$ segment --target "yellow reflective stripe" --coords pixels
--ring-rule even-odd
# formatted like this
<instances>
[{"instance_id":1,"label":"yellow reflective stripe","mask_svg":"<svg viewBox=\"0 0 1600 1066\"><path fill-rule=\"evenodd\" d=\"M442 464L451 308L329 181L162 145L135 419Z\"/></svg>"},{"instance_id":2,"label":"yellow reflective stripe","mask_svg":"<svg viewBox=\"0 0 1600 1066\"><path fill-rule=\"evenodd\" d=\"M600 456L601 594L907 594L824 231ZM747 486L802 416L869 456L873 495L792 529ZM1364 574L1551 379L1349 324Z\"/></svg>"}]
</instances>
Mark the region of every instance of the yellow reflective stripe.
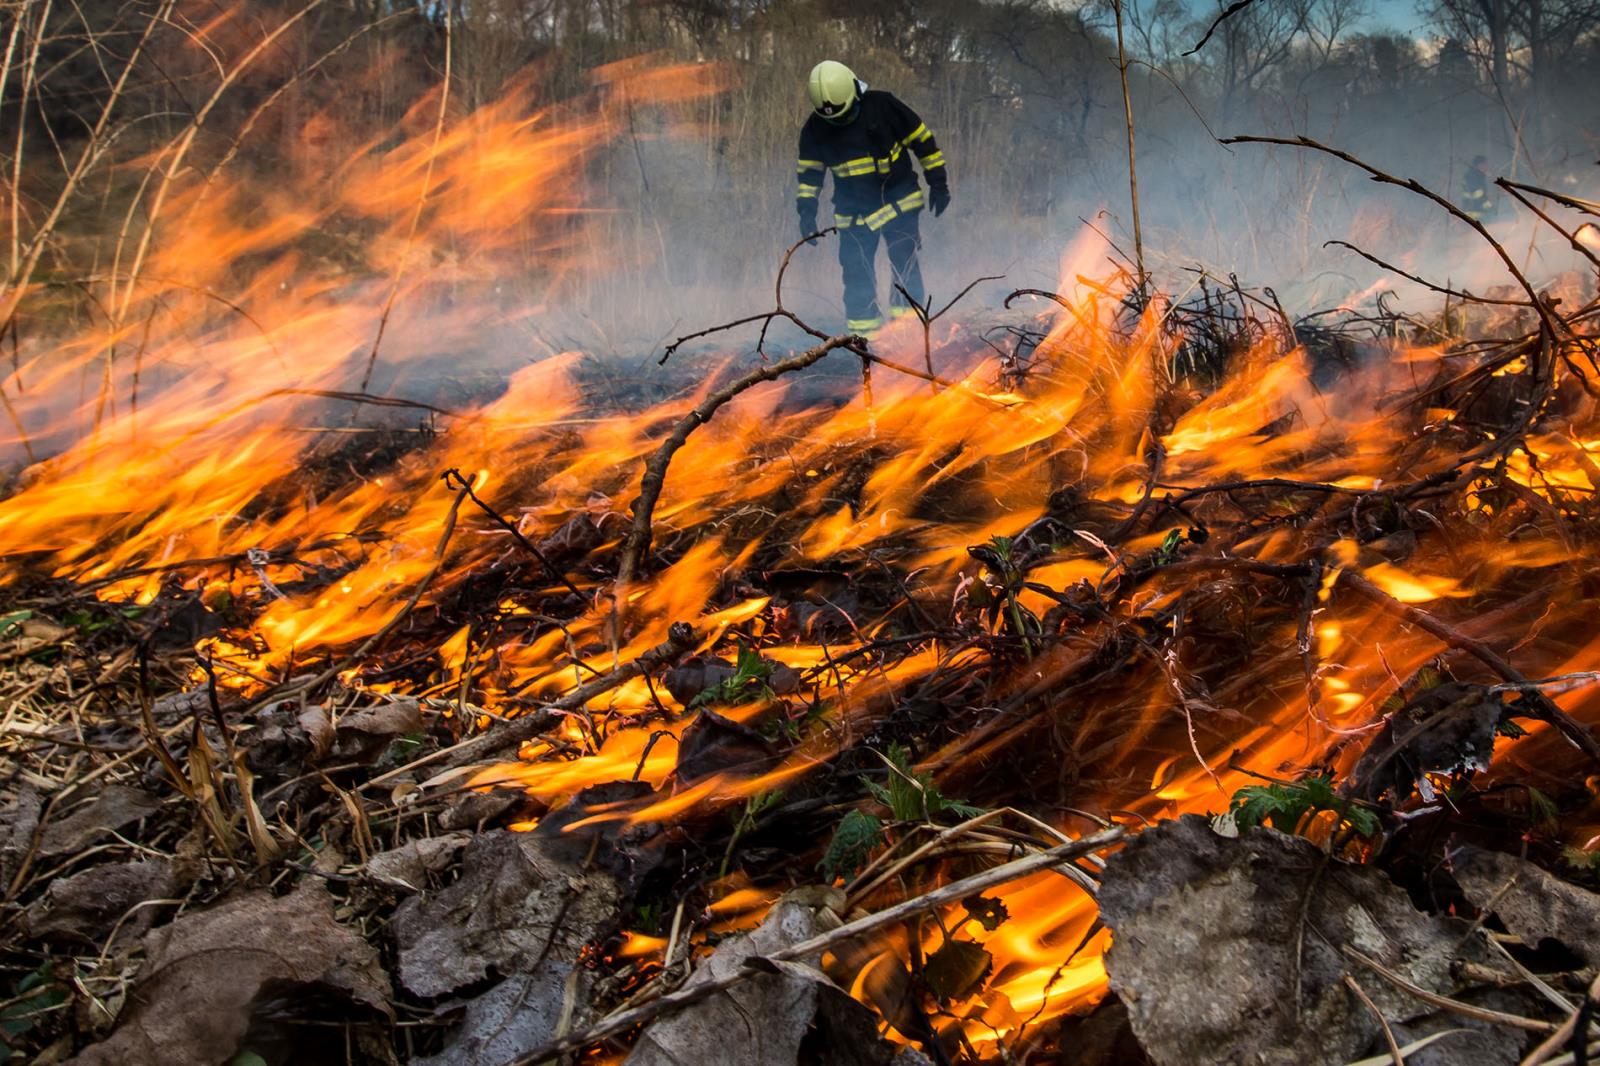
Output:
<instances>
[{"instance_id":1,"label":"yellow reflective stripe","mask_svg":"<svg viewBox=\"0 0 1600 1066\"><path fill-rule=\"evenodd\" d=\"M803 170L812 169L817 170L821 170L825 168L825 164L819 160L799 159L797 163L798 169Z\"/></svg>"},{"instance_id":2,"label":"yellow reflective stripe","mask_svg":"<svg viewBox=\"0 0 1600 1066\"><path fill-rule=\"evenodd\" d=\"M801 184L798 189L797 198L803 199L808 198L817 198L821 187L813 185Z\"/></svg>"},{"instance_id":3,"label":"yellow reflective stripe","mask_svg":"<svg viewBox=\"0 0 1600 1066\"><path fill-rule=\"evenodd\" d=\"M864 217L863 221L870 229L877 230L898 214L896 207L891 204L879 209Z\"/></svg>"},{"instance_id":4,"label":"yellow reflective stripe","mask_svg":"<svg viewBox=\"0 0 1600 1066\"><path fill-rule=\"evenodd\" d=\"M922 158L922 162L925 170L938 168L944 166L946 162L942 149Z\"/></svg>"},{"instance_id":5,"label":"yellow reflective stripe","mask_svg":"<svg viewBox=\"0 0 1600 1066\"><path fill-rule=\"evenodd\" d=\"M880 316L866 319L847 319L847 329L854 333L861 333L875 330L883 326L885 320Z\"/></svg>"},{"instance_id":6,"label":"yellow reflective stripe","mask_svg":"<svg viewBox=\"0 0 1600 1066\"><path fill-rule=\"evenodd\" d=\"M853 216L835 214L835 227L842 229L849 228L855 224L856 220Z\"/></svg>"},{"instance_id":7,"label":"yellow reflective stripe","mask_svg":"<svg viewBox=\"0 0 1600 1066\"><path fill-rule=\"evenodd\" d=\"M856 176L864 174L873 173L877 168L877 161L872 157L863 157L838 164L832 167L834 174L840 177Z\"/></svg>"},{"instance_id":8,"label":"yellow reflective stripe","mask_svg":"<svg viewBox=\"0 0 1600 1066\"><path fill-rule=\"evenodd\" d=\"M857 221L875 231L880 229L896 216L924 207L925 201L922 190L918 190L890 204L884 206L867 215L859 217Z\"/></svg>"},{"instance_id":9,"label":"yellow reflective stripe","mask_svg":"<svg viewBox=\"0 0 1600 1066\"><path fill-rule=\"evenodd\" d=\"M897 319L911 315L915 312L909 307L901 306L894 306L890 308L890 318Z\"/></svg>"},{"instance_id":10,"label":"yellow reflective stripe","mask_svg":"<svg viewBox=\"0 0 1600 1066\"><path fill-rule=\"evenodd\" d=\"M903 139L902 143L908 146L915 141L925 140L929 139L933 136L924 123L919 125L914 131Z\"/></svg>"}]
</instances>

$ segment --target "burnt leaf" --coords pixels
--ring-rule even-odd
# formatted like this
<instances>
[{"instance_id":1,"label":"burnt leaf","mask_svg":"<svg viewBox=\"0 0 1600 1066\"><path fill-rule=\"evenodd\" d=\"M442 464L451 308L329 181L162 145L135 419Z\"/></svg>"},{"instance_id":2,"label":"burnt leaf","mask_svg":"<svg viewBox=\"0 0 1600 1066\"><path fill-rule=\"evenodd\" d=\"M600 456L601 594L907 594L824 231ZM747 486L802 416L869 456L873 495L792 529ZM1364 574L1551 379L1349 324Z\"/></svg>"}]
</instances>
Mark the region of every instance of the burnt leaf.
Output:
<instances>
[{"instance_id":1,"label":"burnt leaf","mask_svg":"<svg viewBox=\"0 0 1600 1066\"><path fill-rule=\"evenodd\" d=\"M986 931L993 932L1010 917L1004 902L997 898L974 895L961 900L966 912L965 920L976 920Z\"/></svg>"},{"instance_id":2,"label":"burnt leaf","mask_svg":"<svg viewBox=\"0 0 1600 1066\"><path fill-rule=\"evenodd\" d=\"M1482 910L1495 913L1508 929L1532 947L1549 938L1561 942L1591 966L1600 961L1600 895L1563 881L1530 862L1515 856L1465 845L1452 852L1450 859L1452 873L1468 899Z\"/></svg>"},{"instance_id":3,"label":"burnt leaf","mask_svg":"<svg viewBox=\"0 0 1600 1066\"><path fill-rule=\"evenodd\" d=\"M841 876L848 882L883 840L882 823L877 817L858 810L852 810L840 822L820 864L824 879L829 883Z\"/></svg>"},{"instance_id":4,"label":"burnt leaf","mask_svg":"<svg viewBox=\"0 0 1600 1066\"><path fill-rule=\"evenodd\" d=\"M1126 1006L1139 1043L1159 1066L1340 1063L1359 1058L1382 1039L1379 1013L1395 1028L1431 1014L1432 1007L1380 980L1362 981L1377 1010L1365 1008L1343 981L1352 966L1340 945L1357 945L1362 953L1430 992L1462 996L1453 969L1458 958L1485 960L1488 952L1462 921L1418 912L1407 894L1378 869L1332 859L1309 841L1267 829L1246 830L1233 839L1217 835L1203 819L1191 815L1144 830L1107 861L1097 903L1113 938L1106 962L1111 988ZM1452 1037L1450 1062L1517 1062L1517 1055L1484 1058L1467 1056L1499 1049L1500 1033L1472 1033Z\"/></svg>"},{"instance_id":5,"label":"burnt leaf","mask_svg":"<svg viewBox=\"0 0 1600 1066\"><path fill-rule=\"evenodd\" d=\"M121 785L109 785L99 791L92 800L59 820L50 822L46 827L39 842L39 854L44 857L53 857L77 852L158 811L162 802L158 797L138 789Z\"/></svg>"},{"instance_id":6,"label":"burnt leaf","mask_svg":"<svg viewBox=\"0 0 1600 1066\"><path fill-rule=\"evenodd\" d=\"M1517 709L1483 686L1434 679L1437 675L1422 670L1410 687L1414 693L1393 713L1350 772L1349 790L1354 797L1375 802L1388 795L1401 802L1415 790L1429 803L1438 795L1430 776L1463 777L1488 766L1496 739Z\"/></svg>"},{"instance_id":7,"label":"burnt leaf","mask_svg":"<svg viewBox=\"0 0 1600 1066\"><path fill-rule=\"evenodd\" d=\"M980 944L971 941L949 939L927 959L922 974L931 992L943 1004L967 998L980 989L992 967L993 958Z\"/></svg>"}]
</instances>

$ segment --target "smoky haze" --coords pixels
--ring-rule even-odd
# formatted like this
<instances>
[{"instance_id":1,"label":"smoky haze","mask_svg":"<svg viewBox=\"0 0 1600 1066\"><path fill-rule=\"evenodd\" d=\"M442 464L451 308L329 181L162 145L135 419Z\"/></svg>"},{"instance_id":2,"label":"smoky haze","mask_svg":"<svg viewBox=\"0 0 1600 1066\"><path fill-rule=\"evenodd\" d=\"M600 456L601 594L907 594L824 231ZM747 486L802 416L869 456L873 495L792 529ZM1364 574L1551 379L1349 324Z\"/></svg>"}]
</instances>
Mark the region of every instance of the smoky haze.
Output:
<instances>
[{"instance_id":1,"label":"smoky haze","mask_svg":"<svg viewBox=\"0 0 1600 1066\"><path fill-rule=\"evenodd\" d=\"M200 408L213 379L238 378L256 389L386 390L421 381L450 384L447 406L469 405L527 362L569 350L627 360L643 374L671 337L770 307L775 267L797 233L795 157L809 69L832 56L912 106L936 133L952 172L953 208L923 222L927 289L939 305L985 274L959 313L991 311L1013 287L1056 288L1064 251L1092 226L1128 260L1134 254L1124 102L1113 8L1034 0L940 0L845 4L840 0L480 0L446 6L193 4L21 5L0 113L1 174L10 187L0 339L10 342L4 456L31 462L182 385ZM1350 164L1304 148L1220 143L1228 135L1309 136L1459 201L1469 165L1575 197L1597 198L1592 100L1600 83L1600 0L1505 0L1486 22L1471 0L1425 0L1401 34L1359 0L1254 0L1218 23L1224 5L1132 0L1122 10L1145 260L1162 289L1183 295L1203 272L1273 292L1296 315L1392 296L1411 310L1435 310L1441 297L1326 242L1343 240L1432 281L1484 292L1511 280L1484 239L1407 189L1376 184ZM1490 231L1533 280L1554 283L1580 260L1568 243L1503 197ZM785 285L789 305L821 329L843 327L836 246L831 239L797 253ZM1540 200L1569 228L1582 216ZM709 343L746 347L755 331Z\"/></svg>"},{"instance_id":2,"label":"smoky haze","mask_svg":"<svg viewBox=\"0 0 1600 1066\"><path fill-rule=\"evenodd\" d=\"M1412 308L1437 306L1438 297L1325 241L1343 240L1428 279L1480 291L1511 281L1484 241L1464 223L1407 190L1376 184L1347 163L1304 149L1218 143L1229 135L1308 136L1458 201L1472 159L1486 156L1484 171L1585 198L1598 195L1592 112L1599 5L1568 4L1540 25L1514 3L1508 27L1487 27L1459 0L1441 3L1404 20L1417 28L1401 34L1357 0L1258 0L1222 23L1192 56L1220 9L1162 2L1123 9L1146 261L1164 287L1181 293L1200 268L1274 291L1296 313L1371 301L1387 289ZM997 302L1011 286L1055 286L1063 247L1090 223L1132 259L1133 247L1124 117L1113 12L1102 4L934 3L891 5L895 13L849 15L812 4L749 4L741 15L695 27L695 55L729 63L735 82L692 129L640 119L597 170L597 193L620 212L603 223L617 246L641 250L636 266L611 272L616 289L594 288L589 314L642 336L755 310L770 300L770 280L783 247L797 235L793 207L795 136L805 116L804 73L818 58L842 58L869 84L901 95L934 129L950 163L956 202L943 219L923 218L925 274L936 301L984 274L1007 276L976 291L966 306ZM1490 229L1532 277L1547 281L1576 266L1581 257L1502 194ZM839 273L833 246L801 249L788 277L794 305L837 326ZM689 24L687 13L668 3L655 9L668 40Z\"/></svg>"}]
</instances>

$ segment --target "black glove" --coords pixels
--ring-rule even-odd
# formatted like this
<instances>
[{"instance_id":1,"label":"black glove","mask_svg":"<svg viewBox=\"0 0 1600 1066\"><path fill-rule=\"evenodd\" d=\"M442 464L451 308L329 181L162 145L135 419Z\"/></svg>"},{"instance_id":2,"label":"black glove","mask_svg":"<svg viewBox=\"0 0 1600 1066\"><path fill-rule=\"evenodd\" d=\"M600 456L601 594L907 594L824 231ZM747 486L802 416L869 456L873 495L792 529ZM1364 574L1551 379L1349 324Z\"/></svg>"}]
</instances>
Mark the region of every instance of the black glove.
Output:
<instances>
[{"instance_id":1,"label":"black glove","mask_svg":"<svg viewBox=\"0 0 1600 1066\"><path fill-rule=\"evenodd\" d=\"M808 238L818 230L817 213L813 210L809 212L802 212L799 218L799 230L801 238ZM809 245L816 245L815 239L805 241Z\"/></svg>"},{"instance_id":2,"label":"black glove","mask_svg":"<svg viewBox=\"0 0 1600 1066\"><path fill-rule=\"evenodd\" d=\"M951 204L951 195L948 185L941 185L930 188L929 201L932 212L935 217L940 217Z\"/></svg>"}]
</instances>

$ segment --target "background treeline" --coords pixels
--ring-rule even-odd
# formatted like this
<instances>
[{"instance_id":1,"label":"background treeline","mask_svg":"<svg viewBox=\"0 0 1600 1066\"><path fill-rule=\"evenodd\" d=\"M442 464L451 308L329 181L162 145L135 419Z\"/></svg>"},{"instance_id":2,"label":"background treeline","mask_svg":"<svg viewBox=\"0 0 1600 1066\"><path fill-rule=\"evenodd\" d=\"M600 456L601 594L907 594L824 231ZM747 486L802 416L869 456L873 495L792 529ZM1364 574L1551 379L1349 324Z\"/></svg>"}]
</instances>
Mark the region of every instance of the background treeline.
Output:
<instances>
[{"instance_id":1,"label":"background treeline","mask_svg":"<svg viewBox=\"0 0 1600 1066\"><path fill-rule=\"evenodd\" d=\"M575 279L568 295L591 315L645 321L765 288L773 260L792 230L793 155L805 73L819 58L836 57L913 104L940 136L953 170L957 207L929 233L935 293L960 285L953 273L1006 272L1018 281L1048 280L1064 242L1088 219L1122 244L1129 236L1124 122L1112 9L1102 0L1081 4L1016 0L450 0L452 6L333 0L227 6L207 0L22 0L3 9L4 84L0 112L8 293L29 277L104 269L109 243L138 223L148 172L130 165L201 123L185 165L227 164L257 179L433 121L420 104L438 84L448 55L455 112L469 113L518 85L547 102L595 93L594 68L644 52L707 65L727 90L673 112L616 99L625 133L591 162L587 194L615 269ZM1212 135L1299 132L1347 148L1388 169L1455 192L1473 155L1489 156L1489 170L1594 195L1600 0L1425 0L1420 33L1395 33L1361 0L1258 0L1221 23L1201 50L1192 51L1224 6L1214 0L1128 0L1123 16L1137 133L1146 241L1157 264L1207 263L1317 299L1357 291L1377 275L1357 261L1321 248L1330 237L1350 238L1419 267L1433 253L1457 267L1438 216L1319 157L1254 147L1223 148ZM826 299L837 285L826 255L796 264L795 285ZM260 49L244 74L234 64Z\"/></svg>"}]
</instances>

